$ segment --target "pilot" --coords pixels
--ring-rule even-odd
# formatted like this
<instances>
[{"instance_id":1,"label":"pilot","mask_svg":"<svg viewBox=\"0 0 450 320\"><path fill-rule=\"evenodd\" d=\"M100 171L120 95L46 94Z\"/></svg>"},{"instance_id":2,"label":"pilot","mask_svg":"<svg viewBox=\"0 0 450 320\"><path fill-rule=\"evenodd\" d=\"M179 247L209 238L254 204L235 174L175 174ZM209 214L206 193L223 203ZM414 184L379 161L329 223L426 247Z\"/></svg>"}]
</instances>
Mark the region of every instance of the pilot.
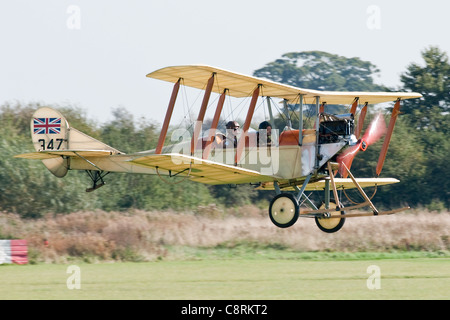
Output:
<instances>
[{"instance_id":1,"label":"pilot","mask_svg":"<svg viewBox=\"0 0 450 320\"><path fill-rule=\"evenodd\" d=\"M271 146L271 134L272 128L271 124L267 121L264 121L260 123L258 130L257 136L257 140L258 146Z\"/></svg>"},{"instance_id":2,"label":"pilot","mask_svg":"<svg viewBox=\"0 0 450 320\"><path fill-rule=\"evenodd\" d=\"M235 149L237 146L237 136L239 132L240 127L238 122L234 121L229 121L226 125L226 137L224 140L223 144L225 148L233 146Z\"/></svg>"}]
</instances>

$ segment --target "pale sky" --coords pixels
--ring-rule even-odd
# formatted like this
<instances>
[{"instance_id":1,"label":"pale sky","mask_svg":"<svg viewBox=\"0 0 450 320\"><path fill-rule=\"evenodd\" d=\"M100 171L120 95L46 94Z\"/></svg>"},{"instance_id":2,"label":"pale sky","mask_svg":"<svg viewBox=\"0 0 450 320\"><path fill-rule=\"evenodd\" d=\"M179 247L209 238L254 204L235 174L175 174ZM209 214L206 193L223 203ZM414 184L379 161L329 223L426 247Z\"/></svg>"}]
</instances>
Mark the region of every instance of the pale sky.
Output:
<instances>
[{"instance_id":1,"label":"pale sky","mask_svg":"<svg viewBox=\"0 0 450 320\"><path fill-rule=\"evenodd\" d=\"M382 71L376 82L395 87L400 85L399 76L411 62L422 63L421 51L433 44L450 54L450 18L450 1L436 0L330 0L314 1L292 0L229 0L225 1L203 0L120 1L102 0L16 0L0 2L0 104L17 101L64 105L76 105L86 110L88 116L99 122L111 119L111 109L122 106L137 117L143 116L162 124L172 88L172 84L144 77L148 73L166 66L189 64L206 64L250 75L257 69L289 52L320 50L349 57L355 57L372 62ZM176 110L176 117L180 117L183 110Z\"/></svg>"}]
</instances>

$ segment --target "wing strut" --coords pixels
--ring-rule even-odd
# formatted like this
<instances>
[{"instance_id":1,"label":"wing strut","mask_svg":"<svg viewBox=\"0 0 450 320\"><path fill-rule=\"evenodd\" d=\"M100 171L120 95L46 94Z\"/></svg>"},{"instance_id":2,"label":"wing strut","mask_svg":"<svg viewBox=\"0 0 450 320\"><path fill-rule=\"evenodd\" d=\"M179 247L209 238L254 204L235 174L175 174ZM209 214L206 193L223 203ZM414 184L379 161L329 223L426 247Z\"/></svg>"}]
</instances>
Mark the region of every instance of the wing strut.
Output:
<instances>
[{"instance_id":1,"label":"wing strut","mask_svg":"<svg viewBox=\"0 0 450 320\"><path fill-rule=\"evenodd\" d=\"M257 100L259 96L260 90L261 85L259 84L255 89L253 92L252 99L250 103L249 110L248 109L246 120L245 120L241 136L238 142L236 152L235 159L235 163L237 166L237 164L240 160L245 143L246 137L248 132L255 108Z\"/></svg>"},{"instance_id":2,"label":"wing strut","mask_svg":"<svg viewBox=\"0 0 450 320\"><path fill-rule=\"evenodd\" d=\"M162 129L159 138L157 146L155 152L157 154L161 154L162 150L169 126L170 121L173 111L180 85L181 79L183 78L179 78L177 82L175 83L169 103Z\"/></svg>"},{"instance_id":3,"label":"wing strut","mask_svg":"<svg viewBox=\"0 0 450 320\"><path fill-rule=\"evenodd\" d=\"M359 118L357 124L355 134L356 138L359 139L363 128L365 118L367 111L367 101L362 109L361 109Z\"/></svg>"},{"instance_id":4,"label":"wing strut","mask_svg":"<svg viewBox=\"0 0 450 320\"><path fill-rule=\"evenodd\" d=\"M299 96L299 141L299 146L302 146L303 142L303 96L305 95L301 94ZM274 123L273 121L272 123Z\"/></svg>"},{"instance_id":5,"label":"wing strut","mask_svg":"<svg viewBox=\"0 0 450 320\"><path fill-rule=\"evenodd\" d=\"M352 105L350 112L351 113L354 115L356 114L356 110L359 103L359 97L356 97Z\"/></svg>"},{"instance_id":6,"label":"wing strut","mask_svg":"<svg viewBox=\"0 0 450 320\"><path fill-rule=\"evenodd\" d=\"M391 117L386 135L380 154L376 169L376 176L377 178L380 174L382 170L390 142L396 120L400 112L400 103L401 99L399 97L396 102L392 111Z\"/></svg>"},{"instance_id":7,"label":"wing strut","mask_svg":"<svg viewBox=\"0 0 450 320\"><path fill-rule=\"evenodd\" d=\"M224 89L224 90L219 99L214 116L205 146L205 148L203 152L203 159L208 159L210 153L211 147L219 121L221 112L222 112L223 106L225 101L226 95L228 89Z\"/></svg>"},{"instance_id":8,"label":"wing strut","mask_svg":"<svg viewBox=\"0 0 450 320\"><path fill-rule=\"evenodd\" d=\"M315 143L315 155L316 155L315 159L315 163L314 170L317 172L319 168L319 164L320 160L319 161L320 155L319 144L319 140L320 120L320 96L316 96L315 99L316 108L315 113L316 120L315 123L315 131L316 136Z\"/></svg>"},{"instance_id":9,"label":"wing strut","mask_svg":"<svg viewBox=\"0 0 450 320\"><path fill-rule=\"evenodd\" d=\"M199 139L201 131L204 118L211 93L214 82L215 74L214 72L211 77L209 79L205 91L201 107L198 116L197 120L195 124L194 129L193 136L191 140L191 156L193 156Z\"/></svg>"}]
</instances>

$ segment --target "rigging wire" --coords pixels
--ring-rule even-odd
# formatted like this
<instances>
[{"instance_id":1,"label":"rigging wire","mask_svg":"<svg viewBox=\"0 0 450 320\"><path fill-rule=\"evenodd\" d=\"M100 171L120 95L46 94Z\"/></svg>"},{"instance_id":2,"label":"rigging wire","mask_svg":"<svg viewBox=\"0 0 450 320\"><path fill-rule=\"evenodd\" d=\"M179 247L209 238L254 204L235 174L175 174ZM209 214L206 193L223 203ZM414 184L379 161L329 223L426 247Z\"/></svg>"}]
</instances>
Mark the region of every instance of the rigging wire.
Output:
<instances>
[{"instance_id":1,"label":"rigging wire","mask_svg":"<svg viewBox=\"0 0 450 320\"><path fill-rule=\"evenodd\" d=\"M184 176L183 179L181 179L177 181L169 182L168 180L164 179L162 175L159 172L158 167L155 167L156 172L159 178L165 183L169 185L175 185L180 183L184 181L189 178L190 178L192 166L192 162L190 162L190 164L187 175ZM169 173L169 178L175 177L177 175L185 171L186 169L182 171L177 173L173 176L171 176L170 170Z\"/></svg>"}]
</instances>

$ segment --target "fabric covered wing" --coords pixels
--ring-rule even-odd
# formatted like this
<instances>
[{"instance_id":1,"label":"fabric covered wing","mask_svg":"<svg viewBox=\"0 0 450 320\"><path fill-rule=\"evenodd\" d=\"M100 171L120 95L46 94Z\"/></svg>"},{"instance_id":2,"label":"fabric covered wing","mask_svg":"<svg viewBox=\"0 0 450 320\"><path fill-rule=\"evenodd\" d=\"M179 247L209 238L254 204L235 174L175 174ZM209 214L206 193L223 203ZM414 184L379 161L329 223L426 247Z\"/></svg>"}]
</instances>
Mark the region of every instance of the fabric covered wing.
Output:
<instances>
[{"instance_id":1,"label":"fabric covered wing","mask_svg":"<svg viewBox=\"0 0 450 320\"><path fill-rule=\"evenodd\" d=\"M243 168L205 160L198 158L180 154L152 154L147 156L137 157L129 161L132 163L143 166L152 167L158 170L159 174L170 174L171 176L178 175L184 176L188 175L192 181L213 185L220 184L235 184L268 181L274 181L273 177L263 175L257 171L249 170Z\"/></svg>"},{"instance_id":2,"label":"fabric covered wing","mask_svg":"<svg viewBox=\"0 0 450 320\"><path fill-rule=\"evenodd\" d=\"M373 104L394 101L398 99L408 99L421 97L421 94L408 92L348 92L326 91L299 88L265 79L250 76L206 65L186 65L182 66L176 66L166 67L147 74L147 77L175 83L181 78L184 85L202 90L204 90L205 85L213 72L217 78L217 84L212 88L213 92L220 93L226 88L229 92L229 95L235 97L249 97L257 85L262 85L264 94L266 96L282 98L292 101L298 100L298 95L302 93L305 103L315 103L316 96L319 96L321 101L330 104L351 104L355 98L359 98L359 102Z\"/></svg>"},{"instance_id":3,"label":"fabric covered wing","mask_svg":"<svg viewBox=\"0 0 450 320\"><path fill-rule=\"evenodd\" d=\"M356 178L356 180L362 188L369 187L387 185L396 183L401 182L394 178ZM350 178L335 178L336 188L339 189L351 189L356 188L353 182ZM320 180L318 181L309 183L305 190L308 191L321 191L325 189L325 180ZM256 189L263 190L274 190L273 182L264 183ZM282 190L289 191L294 191L294 187L287 187Z\"/></svg>"}]
</instances>

